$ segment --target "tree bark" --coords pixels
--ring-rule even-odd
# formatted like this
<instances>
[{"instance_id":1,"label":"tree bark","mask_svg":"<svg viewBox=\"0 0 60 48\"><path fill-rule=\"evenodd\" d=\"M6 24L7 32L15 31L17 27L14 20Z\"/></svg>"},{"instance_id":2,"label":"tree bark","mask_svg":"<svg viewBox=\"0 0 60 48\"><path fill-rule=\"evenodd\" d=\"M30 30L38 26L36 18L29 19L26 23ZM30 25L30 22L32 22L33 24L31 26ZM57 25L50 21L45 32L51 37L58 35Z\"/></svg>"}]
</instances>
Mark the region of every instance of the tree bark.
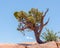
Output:
<instances>
[{"instance_id":1,"label":"tree bark","mask_svg":"<svg viewBox=\"0 0 60 48\"><path fill-rule=\"evenodd\" d=\"M35 38L38 44L39 42L39 44L46 43L44 42L41 40L40 41L40 36L42 29L39 33L38 30L38 28L36 27L34 31Z\"/></svg>"},{"instance_id":2,"label":"tree bark","mask_svg":"<svg viewBox=\"0 0 60 48\"><path fill-rule=\"evenodd\" d=\"M46 42L44 42L41 40L40 39L40 35L39 34L34 32L37 43L41 44L44 43Z\"/></svg>"}]
</instances>

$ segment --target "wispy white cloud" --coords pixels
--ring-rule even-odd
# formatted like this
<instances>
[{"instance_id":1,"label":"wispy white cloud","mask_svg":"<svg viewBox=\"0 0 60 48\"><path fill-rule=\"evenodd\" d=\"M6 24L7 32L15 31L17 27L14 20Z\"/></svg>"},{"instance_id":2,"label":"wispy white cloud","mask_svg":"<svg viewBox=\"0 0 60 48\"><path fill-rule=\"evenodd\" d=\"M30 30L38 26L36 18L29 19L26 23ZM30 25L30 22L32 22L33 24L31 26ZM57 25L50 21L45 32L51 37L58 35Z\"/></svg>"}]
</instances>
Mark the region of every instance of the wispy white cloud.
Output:
<instances>
[{"instance_id":1,"label":"wispy white cloud","mask_svg":"<svg viewBox=\"0 0 60 48\"><path fill-rule=\"evenodd\" d=\"M28 36L25 38L29 39L33 39L34 38Z\"/></svg>"}]
</instances>

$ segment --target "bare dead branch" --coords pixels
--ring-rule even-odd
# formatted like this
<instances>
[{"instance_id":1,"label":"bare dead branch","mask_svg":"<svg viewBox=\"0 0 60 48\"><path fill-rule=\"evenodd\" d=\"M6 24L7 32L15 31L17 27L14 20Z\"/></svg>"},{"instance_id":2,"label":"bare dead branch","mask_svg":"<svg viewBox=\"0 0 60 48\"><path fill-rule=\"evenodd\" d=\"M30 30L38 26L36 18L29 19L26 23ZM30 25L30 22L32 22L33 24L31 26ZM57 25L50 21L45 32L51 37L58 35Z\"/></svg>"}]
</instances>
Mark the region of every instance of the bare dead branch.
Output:
<instances>
[{"instance_id":1,"label":"bare dead branch","mask_svg":"<svg viewBox=\"0 0 60 48\"><path fill-rule=\"evenodd\" d=\"M50 9L47 9L44 14L43 16L45 17L46 15L49 10Z\"/></svg>"},{"instance_id":2,"label":"bare dead branch","mask_svg":"<svg viewBox=\"0 0 60 48\"><path fill-rule=\"evenodd\" d=\"M48 18L48 21L44 24L42 25L44 26L48 24L49 20Z\"/></svg>"}]
</instances>

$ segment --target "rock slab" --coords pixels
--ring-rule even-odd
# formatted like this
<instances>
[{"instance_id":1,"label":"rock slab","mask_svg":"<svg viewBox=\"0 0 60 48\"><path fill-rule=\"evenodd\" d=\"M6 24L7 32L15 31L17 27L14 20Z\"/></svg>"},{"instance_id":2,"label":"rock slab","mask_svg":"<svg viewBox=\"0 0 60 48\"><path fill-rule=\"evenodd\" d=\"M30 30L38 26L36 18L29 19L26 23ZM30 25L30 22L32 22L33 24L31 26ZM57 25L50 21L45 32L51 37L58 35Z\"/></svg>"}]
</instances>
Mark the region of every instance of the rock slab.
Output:
<instances>
[{"instance_id":1,"label":"rock slab","mask_svg":"<svg viewBox=\"0 0 60 48\"><path fill-rule=\"evenodd\" d=\"M29 43L31 44L27 43L29 44L22 43L24 44L0 44L0 48L60 48L60 42L56 42L53 41L49 42L42 44L34 43L36 44Z\"/></svg>"}]
</instances>

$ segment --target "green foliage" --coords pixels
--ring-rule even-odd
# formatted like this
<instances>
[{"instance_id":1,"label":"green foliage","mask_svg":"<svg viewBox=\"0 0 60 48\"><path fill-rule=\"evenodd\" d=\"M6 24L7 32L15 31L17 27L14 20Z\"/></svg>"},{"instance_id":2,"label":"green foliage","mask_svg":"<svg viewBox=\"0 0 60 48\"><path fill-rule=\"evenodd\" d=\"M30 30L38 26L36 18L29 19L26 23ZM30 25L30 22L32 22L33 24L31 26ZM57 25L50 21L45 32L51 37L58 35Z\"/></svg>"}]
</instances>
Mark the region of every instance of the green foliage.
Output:
<instances>
[{"instance_id":1,"label":"green foliage","mask_svg":"<svg viewBox=\"0 0 60 48\"><path fill-rule=\"evenodd\" d=\"M33 16L35 18L36 22L41 22L43 14L42 12L38 11L38 9L32 8L29 12L29 14Z\"/></svg>"},{"instance_id":2,"label":"green foliage","mask_svg":"<svg viewBox=\"0 0 60 48\"><path fill-rule=\"evenodd\" d=\"M36 20L37 22L41 22L43 14L42 12L38 12L37 17L36 15Z\"/></svg>"},{"instance_id":3,"label":"green foliage","mask_svg":"<svg viewBox=\"0 0 60 48\"><path fill-rule=\"evenodd\" d=\"M26 22L28 21L32 23L32 24L36 24L38 21L40 23L42 19L43 13L39 11L38 10L38 9L33 8L27 13L23 11L17 12L14 13L15 18L19 21L22 21L24 18ZM27 21L27 19L28 19L28 20Z\"/></svg>"},{"instance_id":4,"label":"green foliage","mask_svg":"<svg viewBox=\"0 0 60 48\"><path fill-rule=\"evenodd\" d=\"M27 17L27 13L23 11L19 11L21 12L15 12L14 14L15 18L19 20L20 21L21 21Z\"/></svg>"},{"instance_id":5,"label":"green foliage","mask_svg":"<svg viewBox=\"0 0 60 48\"><path fill-rule=\"evenodd\" d=\"M41 37L47 42L48 41L57 41L57 39L60 38L56 35L60 32L56 33L53 33L55 32L48 30L50 29L46 29L46 32L42 33Z\"/></svg>"},{"instance_id":6,"label":"green foliage","mask_svg":"<svg viewBox=\"0 0 60 48\"><path fill-rule=\"evenodd\" d=\"M29 16L27 21L32 23L35 24L36 22L34 17L33 16Z\"/></svg>"},{"instance_id":7,"label":"green foliage","mask_svg":"<svg viewBox=\"0 0 60 48\"><path fill-rule=\"evenodd\" d=\"M14 15L17 20L18 18L18 14L17 16L18 12L15 12Z\"/></svg>"}]
</instances>

